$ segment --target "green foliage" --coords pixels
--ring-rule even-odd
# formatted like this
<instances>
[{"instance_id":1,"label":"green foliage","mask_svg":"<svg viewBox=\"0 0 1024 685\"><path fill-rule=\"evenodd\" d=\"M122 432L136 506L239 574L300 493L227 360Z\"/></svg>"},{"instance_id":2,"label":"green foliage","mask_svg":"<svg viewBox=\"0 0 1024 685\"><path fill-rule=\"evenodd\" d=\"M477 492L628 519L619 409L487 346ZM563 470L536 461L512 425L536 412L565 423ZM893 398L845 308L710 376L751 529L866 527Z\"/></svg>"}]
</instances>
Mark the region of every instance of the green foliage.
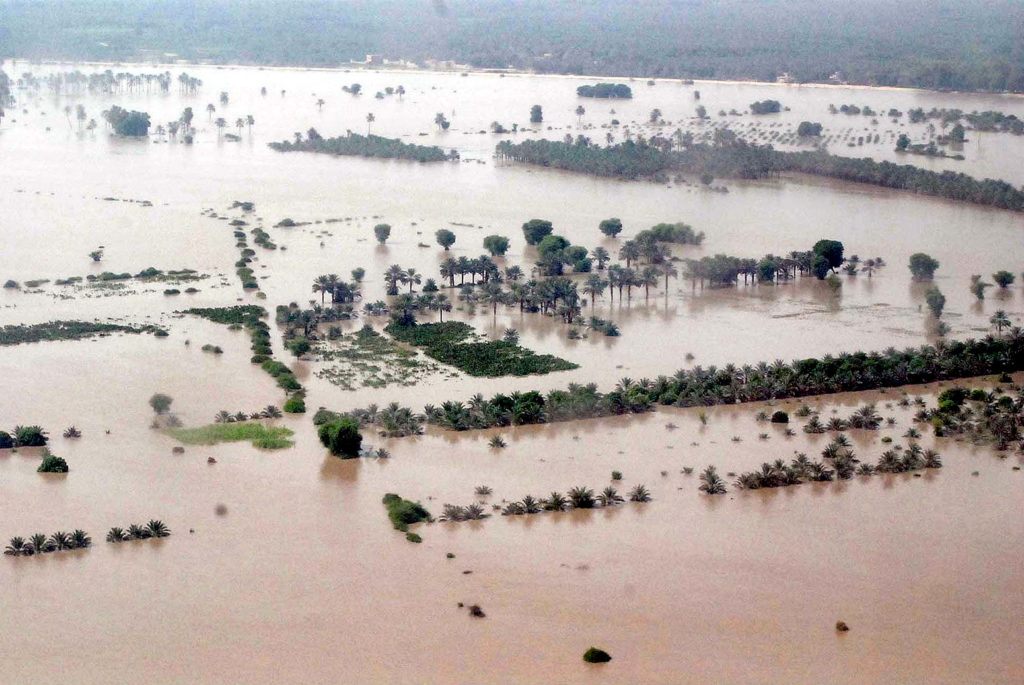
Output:
<instances>
[{"instance_id":1,"label":"green foliage","mask_svg":"<svg viewBox=\"0 0 1024 685\"><path fill-rule=\"evenodd\" d=\"M578 97L609 99L632 99L632 93L630 87L624 84L603 83L599 83L592 86L588 85L582 85L577 88L577 93Z\"/></svg>"},{"instance_id":2,"label":"green foliage","mask_svg":"<svg viewBox=\"0 0 1024 685\"><path fill-rule=\"evenodd\" d=\"M5 431L0 430L0 449L9 449L15 447L15 443L14 439L10 434Z\"/></svg>"},{"instance_id":3,"label":"green foliage","mask_svg":"<svg viewBox=\"0 0 1024 685\"><path fill-rule=\"evenodd\" d=\"M359 422L347 416L340 417L330 420L318 427L318 435L321 442L334 455L345 459L359 457L362 440L362 436L359 431Z\"/></svg>"},{"instance_id":4,"label":"green foliage","mask_svg":"<svg viewBox=\"0 0 1024 685\"><path fill-rule=\"evenodd\" d=\"M998 286L1004 289L1013 284L1015 280L1015 275L1007 270L1001 270L992 274L993 279Z\"/></svg>"},{"instance_id":5,"label":"green foliage","mask_svg":"<svg viewBox=\"0 0 1024 685\"><path fill-rule=\"evenodd\" d=\"M288 439L293 434L293 430L280 426L271 426L253 421L253 422L218 423L192 428L172 428L165 431L169 436L184 444L193 445L212 445L224 442L234 442L247 441L258 447L265 449L279 449L292 446L294 442Z\"/></svg>"},{"instance_id":6,"label":"green foliage","mask_svg":"<svg viewBox=\"0 0 1024 685\"><path fill-rule=\"evenodd\" d=\"M612 238L616 237L622 230L623 226L621 220L615 217L603 220L599 223L599 230L605 235Z\"/></svg>"},{"instance_id":7,"label":"green foliage","mask_svg":"<svg viewBox=\"0 0 1024 685\"><path fill-rule=\"evenodd\" d=\"M821 136L823 126L819 123L814 123L806 121L803 121L798 125L797 132L798 137L817 137Z\"/></svg>"},{"instance_id":8,"label":"green foliage","mask_svg":"<svg viewBox=\"0 0 1024 685\"><path fill-rule=\"evenodd\" d=\"M44 341L77 340L97 336L104 336L114 332L133 333L157 333L163 329L150 325L140 327L94 322L72 321L55 321L29 325L17 324L0 327L0 346L5 346Z\"/></svg>"},{"instance_id":9,"label":"green foliage","mask_svg":"<svg viewBox=\"0 0 1024 685\"><path fill-rule=\"evenodd\" d=\"M823 257L826 261L830 270L838 269L842 264L844 260L843 254L844 248L842 242L834 240L823 239L816 242L812 249L813 255Z\"/></svg>"},{"instance_id":10,"label":"green foliage","mask_svg":"<svg viewBox=\"0 0 1024 685\"><path fill-rule=\"evenodd\" d=\"M910 256L908 266L915 280L932 280L935 272L939 266L939 262L928 255L924 253L915 253Z\"/></svg>"},{"instance_id":11,"label":"green foliage","mask_svg":"<svg viewBox=\"0 0 1024 685\"><path fill-rule=\"evenodd\" d=\"M306 412L306 407L303 397L293 396L288 398L284 404L283 409L284 412L294 414Z\"/></svg>"},{"instance_id":12,"label":"green foliage","mask_svg":"<svg viewBox=\"0 0 1024 685\"><path fill-rule=\"evenodd\" d=\"M379 244L384 244L390 236L391 230L391 225L381 223L374 226L374 234Z\"/></svg>"},{"instance_id":13,"label":"green foliage","mask_svg":"<svg viewBox=\"0 0 1024 685\"><path fill-rule=\"evenodd\" d=\"M456 153L446 153L437 146L424 146L406 143L398 139L392 139L374 135L364 136L351 132L344 136L329 138L323 138L318 135L312 136L303 141L285 141L269 143L269 147L280 152L289 152L296 151L321 153L344 156L355 156L409 160L423 163L445 161L457 157Z\"/></svg>"},{"instance_id":14,"label":"green foliage","mask_svg":"<svg viewBox=\"0 0 1024 685\"><path fill-rule=\"evenodd\" d=\"M456 240L456 235L451 231L447 229L440 229L434 234L439 245L443 247L447 252Z\"/></svg>"},{"instance_id":15,"label":"green foliage","mask_svg":"<svg viewBox=\"0 0 1024 685\"><path fill-rule=\"evenodd\" d=\"M509 247L509 239L505 237L497 235L491 235L484 238L483 243L484 248L493 256L504 256Z\"/></svg>"},{"instance_id":16,"label":"green foliage","mask_svg":"<svg viewBox=\"0 0 1024 685\"><path fill-rule=\"evenodd\" d=\"M386 493L382 500L386 508L388 516L396 530L407 532L410 525L430 519L430 513L419 503L404 499L393 493Z\"/></svg>"},{"instance_id":17,"label":"green foliage","mask_svg":"<svg viewBox=\"0 0 1024 685\"><path fill-rule=\"evenodd\" d=\"M925 296L925 300L928 307L932 314L936 318L940 318L943 312L946 299L939 289L933 286L926 291Z\"/></svg>"},{"instance_id":18,"label":"green foliage","mask_svg":"<svg viewBox=\"0 0 1024 685\"><path fill-rule=\"evenodd\" d=\"M18 425L13 430L13 446L18 447L38 447L45 446L49 440L48 435L44 429L37 425Z\"/></svg>"},{"instance_id":19,"label":"green foliage","mask_svg":"<svg viewBox=\"0 0 1024 685\"><path fill-rule=\"evenodd\" d=\"M758 101L751 103L749 107L752 114L758 115L776 113L781 112L782 108L781 103L776 100L767 99L762 101Z\"/></svg>"},{"instance_id":20,"label":"green foliage","mask_svg":"<svg viewBox=\"0 0 1024 685\"><path fill-rule=\"evenodd\" d=\"M41 463L37 470L42 473L67 473L69 470L67 462L62 458L54 455L46 448L44 448Z\"/></svg>"},{"instance_id":21,"label":"green foliage","mask_svg":"<svg viewBox=\"0 0 1024 685\"><path fill-rule=\"evenodd\" d=\"M788 424L789 420L788 412L778 410L772 413L770 423Z\"/></svg>"},{"instance_id":22,"label":"green foliage","mask_svg":"<svg viewBox=\"0 0 1024 685\"><path fill-rule=\"evenodd\" d=\"M502 340L481 342L464 342L473 332L473 328L461 321L403 326L393 323L384 329L396 339L425 349L427 355L443 363L451 365L473 376L490 376L543 374L555 371L574 369L577 365L550 355L539 355L514 343Z\"/></svg>"},{"instance_id":23,"label":"green foliage","mask_svg":"<svg viewBox=\"0 0 1024 685\"><path fill-rule=\"evenodd\" d=\"M604 663L609 662L613 659L607 652L601 649L593 647L591 647L583 654L583 660L588 663Z\"/></svg>"},{"instance_id":24,"label":"green foliage","mask_svg":"<svg viewBox=\"0 0 1024 685\"><path fill-rule=\"evenodd\" d=\"M148 113L125 110L115 104L110 109L103 112L102 116L112 127L117 134L122 136L139 137L147 135L150 124L150 118Z\"/></svg>"},{"instance_id":25,"label":"green foliage","mask_svg":"<svg viewBox=\"0 0 1024 685\"><path fill-rule=\"evenodd\" d=\"M530 123L534 123L534 124L543 122L543 111L541 105L533 105L530 110Z\"/></svg>"},{"instance_id":26,"label":"green foliage","mask_svg":"<svg viewBox=\"0 0 1024 685\"><path fill-rule=\"evenodd\" d=\"M156 414L164 414L168 412L173 401L171 397L162 393L155 393L149 400L149 404Z\"/></svg>"},{"instance_id":27,"label":"green foliage","mask_svg":"<svg viewBox=\"0 0 1024 685\"><path fill-rule=\"evenodd\" d=\"M522 227L526 241L528 245L537 245L545 237L551 234L553 229L552 222L540 219L532 219L524 223Z\"/></svg>"}]
</instances>

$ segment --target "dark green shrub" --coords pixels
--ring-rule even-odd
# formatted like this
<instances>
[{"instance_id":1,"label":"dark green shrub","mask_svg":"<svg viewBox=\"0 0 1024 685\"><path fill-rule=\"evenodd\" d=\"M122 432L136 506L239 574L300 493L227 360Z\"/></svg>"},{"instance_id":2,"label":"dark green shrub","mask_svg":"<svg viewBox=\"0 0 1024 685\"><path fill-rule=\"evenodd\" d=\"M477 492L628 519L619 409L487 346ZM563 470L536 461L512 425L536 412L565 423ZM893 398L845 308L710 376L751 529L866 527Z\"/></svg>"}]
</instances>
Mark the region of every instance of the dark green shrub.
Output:
<instances>
[{"instance_id":1,"label":"dark green shrub","mask_svg":"<svg viewBox=\"0 0 1024 685\"><path fill-rule=\"evenodd\" d=\"M15 446L14 440L10 434L4 431L0 431L0 449L9 449Z\"/></svg>"},{"instance_id":2,"label":"dark green shrub","mask_svg":"<svg viewBox=\"0 0 1024 685\"><path fill-rule=\"evenodd\" d=\"M611 661L612 657L604 650L593 647L591 647L583 654L583 660L588 663L605 663Z\"/></svg>"},{"instance_id":3,"label":"dark green shrub","mask_svg":"<svg viewBox=\"0 0 1024 685\"><path fill-rule=\"evenodd\" d=\"M786 424L790 421L787 412L779 410L774 412L771 417L771 422L774 423Z\"/></svg>"},{"instance_id":4,"label":"dark green shrub","mask_svg":"<svg viewBox=\"0 0 1024 685\"><path fill-rule=\"evenodd\" d=\"M14 428L14 438L15 446L22 447L38 447L45 446L48 441L48 436L45 430L38 425L24 426L19 425Z\"/></svg>"},{"instance_id":5,"label":"dark green shrub","mask_svg":"<svg viewBox=\"0 0 1024 685\"><path fill-rule=\"evenodd\" d=\"M301 385L291 373L279 375L277 378L277 385L287 392L292 392L303 389Z\"/></svg>"},{"instance_id":6,"label":"dark green shrub","mask_svg":"<svg viewBox=\"0 0 1024 685\"><path fill-rule=\"evenodd\" d=\"M43 457L40 465L36 471L43 473L67 473L69 469L67 462L62 458L54 455L46 448L43 453Z\"/></svg>"},{"instance_id":7,"label":"dark green shrub","mask_svg":"<svg viewBox=\"0 0 1024 685\"><path fill-rule=\"evenodd\" d=\"M305 403L303 398L294 396L287 399L283 407L283 411L287 413L305 413L306 409Z\"/></svg>"},{"instance_id":8,"label":"dark green shrub","mask_svg":"<svg viewBox=\"0 0 1024 685\"><path fill-rule=\"evenodd\" d=\"M387 510L388 516L396 530L407 532L408 526L431 518L429 512L419 503L406 500L393 493L386 493L382 500Z\"/></svg>"},{"instance_id":9,"label":"dark green shrub","mask_svg":"<svg viewBox=\"0 0 1024 685\"><path fill-rule=\"evenodd\" d=\"M362 440L358 422L348 417L342 417L323 423L318 430L318 435L322 444L329 449L332 454L344 458L354 458L359 457Z\"/></svg>"}]
</instances>

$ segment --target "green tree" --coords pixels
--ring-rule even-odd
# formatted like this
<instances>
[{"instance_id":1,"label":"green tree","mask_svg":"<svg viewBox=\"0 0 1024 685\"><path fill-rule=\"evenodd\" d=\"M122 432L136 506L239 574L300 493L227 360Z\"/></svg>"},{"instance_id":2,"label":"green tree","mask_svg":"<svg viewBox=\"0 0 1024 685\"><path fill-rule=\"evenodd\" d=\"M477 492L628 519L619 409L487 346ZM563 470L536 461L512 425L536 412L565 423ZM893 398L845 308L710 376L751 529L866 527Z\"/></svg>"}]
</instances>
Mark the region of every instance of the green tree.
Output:
<instances>
[{"instance_id":1,"label":"green tree","mask_svg":"<svg viewBox=\"0 0 1024 685\"><path fill-rule=\"evenodd\" d=\"M911 140L907 134L903 133L898 137L896 145L896 151L902 152L906 151L910 144Z\"/></svg>"},{"instance_id":2,"label":"green tree","mask_svg":"<svg viewBox=\"0 0 1024 685\"><path fill-rule=\"evenodd\" d=\"M528 245L536 245L546 236L550 235L553 230L553 226L552 222L541 219L532 219L522 225L525 238Z\"/></svg>"},{"instance_id":3,"label":"green tree","mask_svg":"<svg viewBox=\"0 0 1024 685\"><path fill-rule=\"evenodd\" d=\"M439 245L443 247L445 251L449 251L450 247L456 242L456 235L451 231L447 229L440 229L434 234Z\"/></svg>"},{"instance_id":4,"label":"green tree","mask_svg":"<svg viewBox=\"0 0 1024 685\"><path fill-rule=\"evenodd\" d=\"M542 107L539 105L533 105L530 110L530 122L535 124L543 122L543 116Z\"/></svg>"},{"instance_id":5,"label":"green tree","mask_svg":"<svg viewBox=\"0 0 1024 685\"><path fill-rule=\"evenodd\" d=\"M914 279L919 281L928 280L932 280L935 272L940 265L938 261L926 254L921 252L911 255L908 266Z\"/></svg>"},{"instance_id":6,"label":"green tree","mask_svg":"<svg viewBox=\"0 0 1024 685\"><path fill-rule=\"evenodd\" d=\"M493 256L501 256L505 255L509 247L509 240L505 237L497 235L491 235L484 238L483 243L484 248Z\"/></svg>"},{"instance_id":7,"label":"green tree","mask_svg":"<svg viewBox=\"0 0 1024 685\"><path fill-rule=\"evenodd\" d=\"M1004 289L1013 284L1015 280L1015 274L1005 270L1001 270L992 274L993 279L998 286L1002 289Z\"/></svg>"},{"instance_id":8,"label":"green tree","mask_svg":"<svg viewBox=\"0 0 1024 685\"><path fill-rule=\"evenodd\" d=\"M362 440L358 421L348 416L343 416L320 425L318 435L321 442L332 454L346 459L359 457Z\"/></svg>"},{"instance_id":9,"label":"green tree","mask_svg":"<svg viewBox=\"0 0 1024 685\"><path fill-rule=\"evenodd\" d=\"M150 398L149 403L152 409L159 415L166 414L169 410L173 401L171 397L162 393L156 393Z\"/></svg>"},{"instance_id":10,"label":"green tree","mask_svg":"<svg viewBox=\"0 0 1024 685\"><path fill-rule=\"evenodd\" d=\"M1004 310L997 310L990 319L990 323L996 328L997 334L1001 334L1003 329L1011 326L1011 322L1007 314Z\"/></svg>"},{"instance_id":11,"label":"green tree","mask_svg":"<svg viewBox=\"0 0 1024 685\"><path fill-rule=\"evenodd\" d=\"M843 256L844 248L842 242L828 239L822 239L815 243L812 250L816 262L818 257L822 257L827 265L827 270L833 271L839 268L842 264L844 260ZM824 279L826 273L821 273L820 265L814 266L814 262L812 262L812 268L819 279Z\"/></svg>"},{"instance_id":12,"label":"green tree","mask_svg":"<svg viewBox=\"0 0 1024 685\"><path fill-rule=\"evenodd\" d=\"M984 298L985 289L991 286L991 284L982 281L980 275L972 275L971 277L970 292L979 300L985 299Z\"/></svg>"},{"instance_id":13,"label":"green tree","mask_svg":"<svg viewBox=\"0 0 1024 685\"><path fill-rule=\"evenodd\" d=\"M609 237L614 238L622 231L623 227L621 220L615 217L603 220L599 223L599 230L605 235Z\"/></svg>"},{"instance_id":14,"label":"green tree","mask_svg":"<svg viewBox=\"0 0 1024 685\"><path fill-rule=\"evenodd\" d=\"M376 225L374 228L374 234L379 244L385 244L389 237L391 232L391 226L387 224L382 223Z\"/></svg>"},{"instance_id":15,"label":"green tree","mask_svg":"<svg viewBox=\"0 0 1024 685\"><path fill-rule=\"evenodd\" d=\"M941 318L946 300L945 296L941 292L938 288L933 286L926 291L925 296L926 304L936 319Z\"/></svg>"}]
</instances>

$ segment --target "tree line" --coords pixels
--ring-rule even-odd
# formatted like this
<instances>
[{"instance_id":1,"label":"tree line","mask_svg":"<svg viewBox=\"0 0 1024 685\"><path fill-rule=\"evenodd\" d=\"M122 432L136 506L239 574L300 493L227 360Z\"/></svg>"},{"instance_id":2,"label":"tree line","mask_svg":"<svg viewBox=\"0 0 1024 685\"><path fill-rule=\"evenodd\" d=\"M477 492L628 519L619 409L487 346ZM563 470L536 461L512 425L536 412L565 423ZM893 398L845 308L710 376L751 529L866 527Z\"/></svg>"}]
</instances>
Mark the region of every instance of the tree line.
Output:
<instances>
[{"instance_id":1,"label":"tree line","mask_svg":"<svg viewBox=\"0 0 1024 685\"><path fill-rule=\"evenodd\" d=\"M400 140L373 135L363 136L349 131L343 136L325 138L318 133L315 128L310 128L304 140L299 132L295 134L295 141L269 142L269 147L280 152L303 151L348 156L356 156L401 159L420 162L437 162L458 159L458 153L453 150L447 153L438 146L427 146L405 143Z\"/></svg>"}]
</instances>

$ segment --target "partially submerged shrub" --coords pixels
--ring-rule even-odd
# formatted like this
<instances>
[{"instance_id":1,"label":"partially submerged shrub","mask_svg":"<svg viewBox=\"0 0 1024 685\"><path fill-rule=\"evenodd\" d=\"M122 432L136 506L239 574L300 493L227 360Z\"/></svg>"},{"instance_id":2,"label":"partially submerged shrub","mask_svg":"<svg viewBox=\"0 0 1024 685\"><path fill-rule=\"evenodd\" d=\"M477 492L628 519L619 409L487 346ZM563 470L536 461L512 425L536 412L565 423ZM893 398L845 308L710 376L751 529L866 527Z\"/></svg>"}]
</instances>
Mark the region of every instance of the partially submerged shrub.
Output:
<instances>
[{"instance_id":1,"label":"partially submerged shrub","mask_svg":"<svg viewBox=\"0 0 1024 685\"><path fill-rule=\"evenodd\" d=\"M359 422L349 417L343 416L322 424L318 430L318 435L322 444L329 449L332 454L344 458L354 458L359 456L362 440L362 436L359 431Z\"/></svg>"},{"instance_id":2,"label":"partially submerged shrub","mask_svg":"<svg viewBox=\"0 0 1024 685\"><path fill-rule=\"evenodd\" d=\"M588 663L605 663L611 661L612 657L605 651L601 649L593 647L591 647L583 654L583 660Z\"/></svg>"}]
</instances>

